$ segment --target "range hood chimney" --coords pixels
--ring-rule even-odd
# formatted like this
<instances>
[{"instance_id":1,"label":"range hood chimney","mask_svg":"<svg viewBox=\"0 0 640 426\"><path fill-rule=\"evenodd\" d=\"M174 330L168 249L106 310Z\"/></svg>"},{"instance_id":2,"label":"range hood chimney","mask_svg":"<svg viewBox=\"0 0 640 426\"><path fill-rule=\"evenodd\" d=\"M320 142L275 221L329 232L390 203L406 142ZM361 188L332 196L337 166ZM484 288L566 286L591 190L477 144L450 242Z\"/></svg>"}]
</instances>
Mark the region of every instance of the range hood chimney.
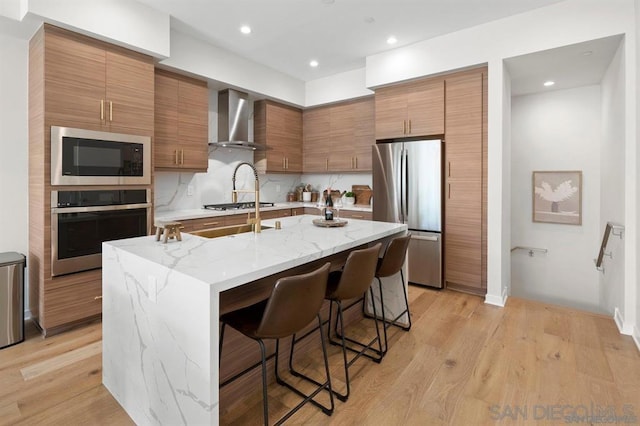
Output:
<instances>
[{"instance_id":1,"label":"range hood chimney","mask_svg":"<svg viewBox=\"0 0 640 426\"><path fill-rule=\"evenodd\" d=\"M213 142L209 145L220 147L245 149L254 150L264 150L265 146L248 141L249 111L249 107L248 94L232 89L226 89L218 93L218 142Z\"/></svg>"}]
</instances>

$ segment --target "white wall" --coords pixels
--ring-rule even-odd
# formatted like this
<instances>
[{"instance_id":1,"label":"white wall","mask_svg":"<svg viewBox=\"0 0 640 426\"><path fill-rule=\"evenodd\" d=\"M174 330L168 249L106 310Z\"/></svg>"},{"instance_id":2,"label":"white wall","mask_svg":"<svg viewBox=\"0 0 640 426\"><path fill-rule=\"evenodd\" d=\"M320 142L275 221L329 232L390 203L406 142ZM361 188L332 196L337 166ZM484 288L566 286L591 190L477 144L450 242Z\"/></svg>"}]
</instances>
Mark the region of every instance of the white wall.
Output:
<instances>
[{"instance_id":1,"label":"white wall","mask_svg":"<svg viewBox=\"0 0 640 426\"><path fill-rule=\"evenodd\" d=\"M636 294L635 311L635 317L630 322L633 329L632 333L639 350L640 348L640 284L636 284L635 290ZM640 46L640 0L635 0L635 9L636 39L635 38L636 46ZM640 128L637 124L640 120L640 109L636 109L636 113L629 118L634 119L636 123L635 134L635 143L640 142ZM636 82L640 81L640 54L635 57ZM636 90L635 92L628 92L636 94L635 98L636 106L640 105L640 91ZM634 258L632 252L631 258L636 264L640 264L640 249ZM640 240L640 227L635 229L636 235L636 240ZM636 153L636 158L637 164L640 164L640 149ZM636 196L640 201L640 185L636 189Z\"/></svg>"},{"instance_id":2,"label":"white wall","mask_svg":"<svg viewBox=\"0 0 640 426\"><path fill-rule=\"evenodd\" d=\"M331 76L307 82L305 86L305 105L307 107L370 95L375 93L365 87L366 72L366 68L362 68L341 73Z\"/></svg>"},{"instance_id":3,"label":"white wall","mask_svg":"<svg viewBox=\"0 0 640 426\"><path fill-rule=\"evenodd\" d=\"M27 96L28 80L28 56L27 41L0 34L0 201L0 223L3 224L0 240L0 252L15 251L27 255L28 251L28 104ZM24 294L28 297L28 288ZM25 306L29 306L27 299ZM29 278L25 276L25 281Z\"/></svg>"},{"instance_id":4,"label":"white wall","mask_svg":"<svg viewBox=\"0 0 640 426\"><path fill-rule=\"evenodd\" d=\"M601 149L600 156L601 178L601 193L599 234L601 239L607 222L612 222L624 225L625 217L625 158L624 131L626 118L624 113L625 97L624 82L624 40L617 51L609 66L601 83L602 115ZM617 237L611 236L608 242L607 251L612 254L612 258L604 257L604 270L600 275L600 289L603 308L607 313L613 314L617 308L620 313L618 321L624 318L625 310L624 298L625 286L624 280L625 262L624 241ZM620 323L620 329L624 326Z\"/></svg>"},{"instance_id":5,"label":"white wall","mask_svg":"<svg viewBox=\"0 0 640 426\"><path fill-rule=\"evenodd\" d=\"M169 34L170 28L170 19L169 15L135 1L125 0L67 0L61 1L39 0L28 0L28 13L42 18L47 22L97 38L157 57L167 57L170 53Z\"/></svg>"},{"instance_id":6,"label":"white wall","mask_svg":"<svg viewBox=\"0 0 640 426\"><path fill-rule=\"evenodd\" d=\"M628 35L625 50L625 90L629 93L636 92L636 52L634 0L569 0L517 15L368 57L366 64L366 86L373 87L488 62L489 86L488 151L489 175L487 297L487 303L499 303L508 284L510 260L507 241L509 194L505 189L509 184L508 161L503 147L508 141L503 139L505 118L502 114L504 104L503 59L534 52L619 34ZM636 173L638 161L636 146L636 120L625 122L626 188L625 218L631 223L631 237L625 241L625 252L636 260L638 256L637 247L636 214L637 194ZM637 266L636 262L625 266L625 287L637 287ZM624 114L636 117L636 99L626 101Z\"/></svg>"},{"instance_id":7,"label":"white wall","mask_svg":"<svg viewBox=\"0 0 640 426\"><path fill-rule=\"evenodd\" d=\"M579 88L512 97L511 168L511 240L513 246L528 246L548 249L546 254L535 254L533 258L523 251L514 251L512 255L511 272L511 292L513 296L560 304L597 312L605 312L601 299L599 275L592 260L597 253L600 234L600 159L602 127L601 122L601 95L599 86L587 86ZM583 179L582 194L582 226L541 223L532 223L532 171L581 170Z\"/></svg>"},{"instance_id":8,"label":"white wall","mask_svg":"<svg viewBox=\"0 0 640 426\"><path fill-rule=\"evenodd\" d=\"M304 82L262 65L246 59L228 51L176 31L171 30L171 56L160 63L164 65L227 84L236 88L268 96L302 107L305 103Z\"/></svg>"}]
</instances>

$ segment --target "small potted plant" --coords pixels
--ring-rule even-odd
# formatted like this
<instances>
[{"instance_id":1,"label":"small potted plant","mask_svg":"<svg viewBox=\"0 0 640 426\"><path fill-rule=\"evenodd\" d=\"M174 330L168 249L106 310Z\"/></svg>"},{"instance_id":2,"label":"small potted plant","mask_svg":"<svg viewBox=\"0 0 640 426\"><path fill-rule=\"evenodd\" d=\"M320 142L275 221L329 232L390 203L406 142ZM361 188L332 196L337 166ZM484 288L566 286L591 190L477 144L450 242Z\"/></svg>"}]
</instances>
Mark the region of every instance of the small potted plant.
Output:
<instances>
[{"instance_id":1,"label":"small potted plant","mask_svg":"<svg viewBox=\"0 0 640 426\"><path fill-rule=\"evenodd\" d=\"M355 193L350 191L347 191L344 196L346 206L347 205L353 205L355 202Z\"/></svg>"}]
</instances>

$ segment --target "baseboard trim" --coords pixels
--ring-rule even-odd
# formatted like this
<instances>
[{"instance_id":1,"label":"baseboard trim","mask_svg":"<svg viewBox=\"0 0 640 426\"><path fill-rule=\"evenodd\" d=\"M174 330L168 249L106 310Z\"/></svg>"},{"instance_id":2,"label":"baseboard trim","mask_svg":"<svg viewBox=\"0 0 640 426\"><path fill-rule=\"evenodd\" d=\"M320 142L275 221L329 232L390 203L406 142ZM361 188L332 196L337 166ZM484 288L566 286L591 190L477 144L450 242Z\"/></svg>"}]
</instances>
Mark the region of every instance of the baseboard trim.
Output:
<instances>
[{"instance_id":1,"label":"baseboard trim","mask_svg":"<svg viewBox=\"0 0 640 426\"><path fill-rule=\"evenodd\" d=\"M501 296L497 296L488 294L485 296L485 302L486 304L490 304L496 306L503 307L507 304L506 303L508 296L507 289L503 288L502 294Z\"/></svg>"},{"instance_id":2,"label":"baseboard trim","mask_svg":"<svg viewBox=\"0 0 640 426\"><path fill-rule=\"evenodd\" d=\"M634 326L633 329L632 337L639 351L640 351L640 329L639 331L638 327Z\"/></svg>"},{"instance_id":3,"label":"baseboard trim","mask_svg":"<svg viewBox=\"0 0 640 426\"><path fill-rule=\"evenodd\" d=\"M624 331L624 320L620 311L617 307L614 310L614 321L616 324L620 333L624 335L623 329Z\"/></svg>"}]
</instances>

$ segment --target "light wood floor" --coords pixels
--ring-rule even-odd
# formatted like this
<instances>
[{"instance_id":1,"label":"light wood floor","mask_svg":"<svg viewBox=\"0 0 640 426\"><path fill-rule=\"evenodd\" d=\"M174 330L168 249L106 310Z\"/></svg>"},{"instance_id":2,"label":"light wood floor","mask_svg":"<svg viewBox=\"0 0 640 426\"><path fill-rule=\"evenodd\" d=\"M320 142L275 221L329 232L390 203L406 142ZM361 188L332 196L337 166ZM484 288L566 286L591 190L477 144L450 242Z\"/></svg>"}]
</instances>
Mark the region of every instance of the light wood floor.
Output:
<instances>
[{"instance_id":1,"label":"light wood floor","mask_svg":"<svg viewBox=\"0 0 640 426\"><path fill-rule=\"evenodd\" d=\"M451 291L439 291L410 287L413 327L409 333L392 327L389 353L380 365L362 358L352 366L352 397L345 403L337 402L335 414L329 418L309 404L289 420L290 424L381 425L564 424L570 414L606 414L624 416L619 423L640 424L640 354L630 337L620 335L610 318L569 309L511 298L503 309L484 304L481 298ZM31 327L24 343L0 351L0 424L87 424L116 425L133 423L101 384L101 330L99 322L43 340ZM221 409L221 424L259 424L262 418L260 385L258 381L245 398ZM268 388L272 422L298 399L274 383ZM335 384L342 389L338 348L330 347ZM300 358L299 363L313 372L312 356ZM365 333L367 320L351 333ZM579 424L598 423L598 419L573 420Z\"/></svg>"}]
</instances>

